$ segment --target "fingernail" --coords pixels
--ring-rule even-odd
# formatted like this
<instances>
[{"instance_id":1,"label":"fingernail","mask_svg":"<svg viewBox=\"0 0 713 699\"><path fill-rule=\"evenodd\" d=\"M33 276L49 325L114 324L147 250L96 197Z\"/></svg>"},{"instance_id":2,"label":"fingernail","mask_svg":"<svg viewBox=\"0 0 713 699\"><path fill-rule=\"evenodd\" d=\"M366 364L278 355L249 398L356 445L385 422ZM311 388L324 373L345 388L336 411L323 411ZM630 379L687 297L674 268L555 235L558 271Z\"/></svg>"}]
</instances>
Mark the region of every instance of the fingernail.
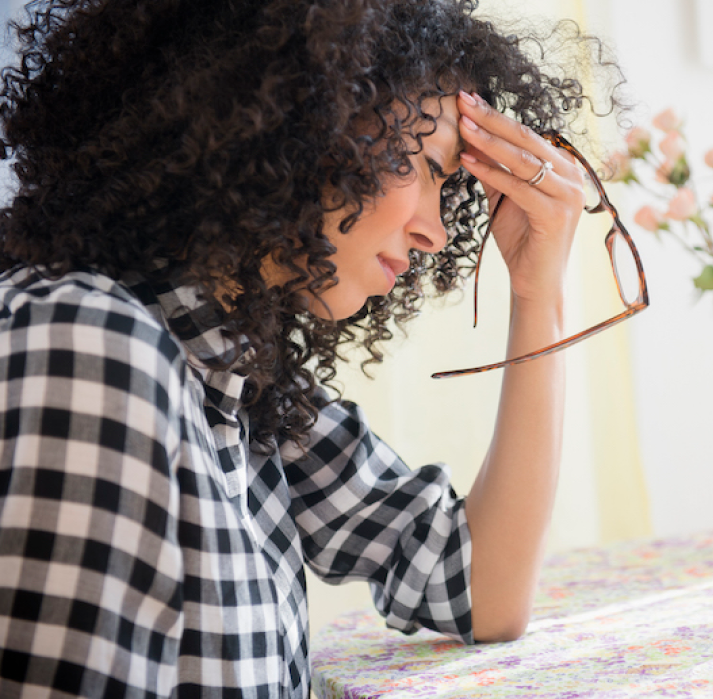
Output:
<instances>
[{"instance_id":1,"label":"fingernail","mask_svg":"<svg viewBox=\"0 0 713 699\"><path fill-rule=\"evenodd\" d=\"M482 104L486 104L485 100L478 94L474 91L471 95L475 103Z\"/></svg>"},{"instance_id":2,"label":"fingernail","mask_svg":"<svg viewBox=\"0 0 713 699\"><path fill-rule=\"evenodd\" d=\"M474 156L467 152L464 151L460 153L461 160L474 164L478 162L478 161Z\"/></svg>"},{"instance_id":3,"label":"fingernail","mask_svg":"<svg viewBox=\"0 0 713 699\"><path fill-rule=\"evenodd\" d=\"M476 103L476 102L474 98L469 94L463 90L461 90L459 94L460 94L461 98L467 103L475 107Z\"/></svg>"},{"instance_id":4,"label":"fingernail","mask_svg":"<svg viewBox=\"0 0 713 699\"><path fill-rule=\"evenodd\" d=\"M468 117L464 115L462 116L461 117L462 121L465 127L473 131L477 131L479 127Z\"/></svg>"}]
</instances>

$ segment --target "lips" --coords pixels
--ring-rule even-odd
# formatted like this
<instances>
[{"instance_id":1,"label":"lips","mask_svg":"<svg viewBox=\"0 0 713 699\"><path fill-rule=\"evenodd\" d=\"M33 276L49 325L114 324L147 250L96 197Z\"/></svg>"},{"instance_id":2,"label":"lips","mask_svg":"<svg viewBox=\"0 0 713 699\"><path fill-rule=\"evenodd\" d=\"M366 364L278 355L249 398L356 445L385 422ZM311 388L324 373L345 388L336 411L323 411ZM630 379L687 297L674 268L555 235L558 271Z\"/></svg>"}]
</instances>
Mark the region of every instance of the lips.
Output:
<instances>
[{"instance_id":1,"label":"lips","mask_svg":"<svg viewBox=\"0 0 713 699\"><path fill-rule=\"evenodd\" d=\"M408 261L388 258L378 255L377 257L389 282L389 292L394 286L396 281L396 277L405 272L409 267Z\"/></svg>"}]
</instances>

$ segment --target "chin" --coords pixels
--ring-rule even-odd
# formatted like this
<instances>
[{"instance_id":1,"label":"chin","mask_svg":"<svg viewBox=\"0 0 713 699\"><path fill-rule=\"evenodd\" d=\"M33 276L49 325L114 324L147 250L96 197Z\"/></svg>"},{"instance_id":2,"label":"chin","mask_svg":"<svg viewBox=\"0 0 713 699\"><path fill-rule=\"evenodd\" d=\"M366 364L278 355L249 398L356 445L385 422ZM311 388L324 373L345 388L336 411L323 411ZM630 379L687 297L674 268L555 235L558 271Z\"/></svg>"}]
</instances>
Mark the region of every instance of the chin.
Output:
<instances>
[{"instance_id":1,"label":"chin","mask_svg":"<svg viewBox=\"0 0 713 699\"><path fill-rule=\"evenodd\" d=\"M364 306L368 300L364 295L358 298L340 299L329 298L330 294L328 293L318 299L313 299L309 309L311 314L323 320L328 320L339 321L347 319L357 314Z\"/></svg>"}]
</instances>

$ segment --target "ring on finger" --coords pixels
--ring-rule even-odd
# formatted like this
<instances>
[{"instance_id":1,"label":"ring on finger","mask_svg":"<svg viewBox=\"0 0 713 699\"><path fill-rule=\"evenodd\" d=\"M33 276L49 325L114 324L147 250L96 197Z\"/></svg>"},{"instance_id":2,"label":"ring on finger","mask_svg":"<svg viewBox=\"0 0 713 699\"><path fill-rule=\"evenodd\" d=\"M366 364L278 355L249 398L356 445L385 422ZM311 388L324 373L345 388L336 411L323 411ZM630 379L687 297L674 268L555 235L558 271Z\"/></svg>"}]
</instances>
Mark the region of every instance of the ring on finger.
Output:
<instances>
[{"instance_id":1,"label":"ring on finger","mask_svg":"<svg viewBox=\"0 0 713 699\"><path fill-rule=\"evenodd\" d=\"M544 179L548 171L553 170L553 164L549 161L545 160L541 160L541 166L539 170L531 179L527 180L527 183L532 186L536 186L540 184Z\"/></svg>"}]
</instances>

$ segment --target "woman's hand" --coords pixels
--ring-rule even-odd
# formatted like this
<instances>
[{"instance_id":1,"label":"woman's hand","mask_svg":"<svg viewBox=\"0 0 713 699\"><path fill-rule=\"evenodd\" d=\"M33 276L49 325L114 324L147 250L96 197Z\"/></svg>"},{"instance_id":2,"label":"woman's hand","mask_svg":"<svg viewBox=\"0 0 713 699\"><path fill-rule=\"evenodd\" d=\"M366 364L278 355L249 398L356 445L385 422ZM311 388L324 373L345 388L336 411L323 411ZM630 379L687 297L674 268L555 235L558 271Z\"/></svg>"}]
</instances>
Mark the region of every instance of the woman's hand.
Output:
<instances>
[{"instance_id":1,"label":"woman's hand","mask_svg":"<svg viewBox=\"0 0 713 699\"><path fill-rule=\"evenodd\" d=\"M566 267L573 236L584 206L584 194L581 170L565 151L557 148L528 128L493 109L478 96L461 92L458 101L460 115L460 132L467 146L461 157L463 166L483 184L492 210L501 193L507 197L497 215L492 231L510 273L511 287L516 300L540 303L561 300ZM554 166L536 186L527 182L537 175L545 160Z\"/></svg>"},{"instance_id":2,"label":"woman's hand","mask_svg":"<svg viewBox=\"0 0 713 699\"><path fill-rule=\"evenodd\" d=\"M466 501L466 515L471 535L473 562L471 581L473 631L477 640L506 640L518 637L527 626L545 546L546 534L554 501L560 457L564 406L564 361L558 353L506 368L493 440ZM482 182L492 208L502 193L506 196L491 229L509 269L513 298L507 356L519 356L555 343L562 338L564 279L572 239L584 206L583 178L568 154L528 129L473 97L461 93L457 103L461 116L459 128L467 149L461 155L462 165ZM536 185L528 184L540 171L544 160L554 165Z\"/></svg>"}]
</instances>

